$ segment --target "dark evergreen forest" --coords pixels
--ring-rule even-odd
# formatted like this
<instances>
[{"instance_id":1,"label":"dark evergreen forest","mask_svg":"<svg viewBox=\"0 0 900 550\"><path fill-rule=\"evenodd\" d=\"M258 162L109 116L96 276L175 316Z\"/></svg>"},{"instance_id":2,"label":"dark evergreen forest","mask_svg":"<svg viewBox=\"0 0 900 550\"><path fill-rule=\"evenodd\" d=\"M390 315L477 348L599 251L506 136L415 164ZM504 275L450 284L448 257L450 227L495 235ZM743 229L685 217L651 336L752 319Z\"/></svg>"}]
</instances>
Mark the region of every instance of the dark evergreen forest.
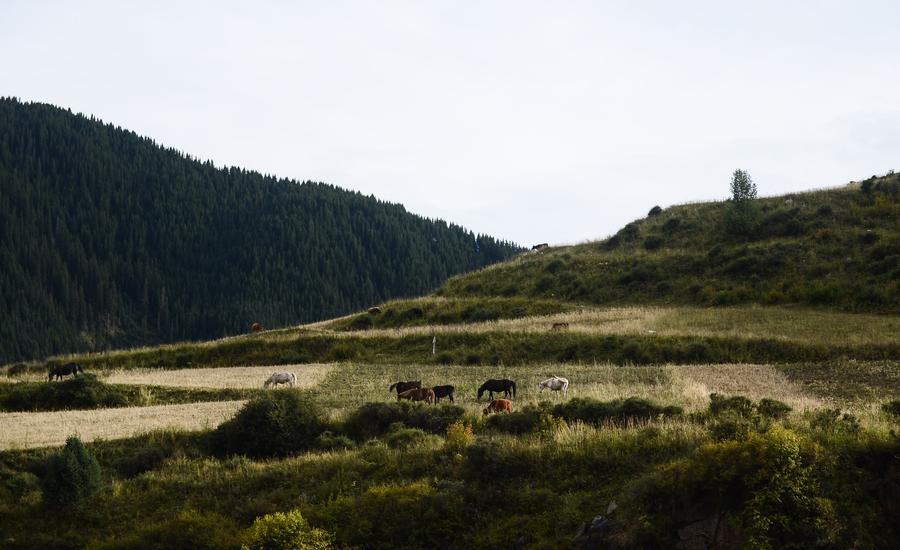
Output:
<instances>
[{"instance_id":1,"label":"dark evergreen forest","mask_svg":"<svg viewBox=\"0 0 900 550\"><path fill-rule=\"evenodd\" d=\"M184 340L207 339L246 332L250 323L259 322L268 328L337 316L391 298L427 293L451 276L509 258L519 250L515 245L471 232L459 226L410 214L402 207L323 183L290 181L237 168L217 168L124 129L53 106L2 98L0 102L0 363L54 354Z\"/></svg>"}]
</instances>

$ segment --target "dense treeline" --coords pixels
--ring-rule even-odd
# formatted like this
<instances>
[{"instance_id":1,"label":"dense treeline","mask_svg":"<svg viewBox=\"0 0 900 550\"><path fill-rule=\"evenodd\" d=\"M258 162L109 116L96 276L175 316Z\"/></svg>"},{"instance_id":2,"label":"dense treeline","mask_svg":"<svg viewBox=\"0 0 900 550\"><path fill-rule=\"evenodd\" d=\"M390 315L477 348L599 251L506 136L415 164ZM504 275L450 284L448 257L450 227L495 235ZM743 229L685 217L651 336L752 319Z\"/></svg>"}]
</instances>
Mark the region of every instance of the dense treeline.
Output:
<instances>
[{"instance_id":1,"label":"dense treeline","mask_svg":"<svg viewBox=\"0 0 900 550\"><path fill-rule=\"evenodd\" d=\"M390 298L427 293L450 276L508 258L518 250L513 244L473 233L454 225L409 214L404 208L322 183L290 181L236 168L218 168L120 128L52 106L4 98L0 100L0 328L0 362L64 352L189 339L206 339L246 331L248 324L257 321L268 327L332 317Z\"/></svg>"}]
</instances>

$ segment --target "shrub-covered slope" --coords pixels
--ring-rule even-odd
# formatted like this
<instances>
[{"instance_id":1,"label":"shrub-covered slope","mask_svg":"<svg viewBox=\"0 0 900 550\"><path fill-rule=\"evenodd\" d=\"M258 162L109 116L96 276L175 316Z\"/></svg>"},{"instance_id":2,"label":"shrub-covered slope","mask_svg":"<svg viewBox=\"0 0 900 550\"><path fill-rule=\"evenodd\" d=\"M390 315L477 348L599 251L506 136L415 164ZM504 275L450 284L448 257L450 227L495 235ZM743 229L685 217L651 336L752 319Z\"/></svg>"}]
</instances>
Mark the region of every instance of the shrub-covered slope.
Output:
<instances>
[{"instance_id":1,"label":"shrub-covered slope","mask_svg":"<svg viewBox=\"0 0 900 550\"><path fill-rule=\"evenodd\" d=\"M99 350L110 347L216 337L244 332L252 321L271 327L332 317L394 297L419 295L433 290L450 276L508 258L518 251L513 245L448 224L409 214L403 207L320 183L288 181L237 168L217 168L115 126L51 106L0 98L0 312L0 362L64 352Z\"/></svg>"},{"instance_id":2,"label":"shrub-covered slope","mask_svg":"<svg viewBox=\"0 0 900 550\"><path fill-rule=\"evenodd\" d=\"M838 188L756 200L752 230L740 236L727 231L726 214L732 203L724 202L681 205L665 209L654 208L648 217L632 222L604 241L544 250L476 273L454 277L437 294L449 297L495 296L561 300L593 304L679 304L724 305L748 303L813 305L852 311L900 313L900 173Z\"/></svg>"}]
</instances>

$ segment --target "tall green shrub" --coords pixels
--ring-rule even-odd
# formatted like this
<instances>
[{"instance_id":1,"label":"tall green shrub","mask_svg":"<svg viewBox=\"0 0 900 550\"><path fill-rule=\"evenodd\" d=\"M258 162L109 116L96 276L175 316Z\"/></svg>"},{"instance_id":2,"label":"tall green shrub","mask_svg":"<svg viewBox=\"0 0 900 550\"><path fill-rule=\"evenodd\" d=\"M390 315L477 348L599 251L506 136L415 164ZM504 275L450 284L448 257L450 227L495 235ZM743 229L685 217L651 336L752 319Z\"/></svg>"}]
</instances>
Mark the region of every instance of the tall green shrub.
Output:
<instances>
[{"instance_id":1,"label":"tall green shrub","mask_svg":"<svg viewBox=\"0 0 900 550\"><path fill-rule=\"evenodd\" d=\"M776 425L765 434L751 434L743 441L725 441L703 446L690 457L672 462L635 483L629 495L634 500L621 508L629 517L641 519L627 522L632 535L642 547L674 547L679 539L679 531L699 519L720 517L723 528L736 529L738 539L748 548L800 548L827 547L833 542L835 523L832 504L824 495L814 475L817 461L817 447L801 435Z\"/></svg>"},{"instance_id":2,"label":"tall green shrub","mask_svg":"<svg viewBox=\"0 0 900 550\"><path fill-rule=\"evenodd\" d=\"M311 527L298 509L287 512L278 512L257 518L245 534L242 550L326 550L332 548L333 535L322 529Z\"/></svg>"},{"instance_id":3,"label":"tall green shrub","mask_svg":"<svg viewBox=\"0 0 900 550\"><path fill-rule=\"evenodd\" d=\"M89 452L78 437L70 435L63 450L50 458L46 473L43 479L44 500L48 505L61 507L75 505L94 494L101 486L101 470L96 458Z\"/></svg>"},{"instance_id":4,"label":"tall green shrub","mask_svg":"<svg viewBox=\"0 0 900 550\"><path fill-rule=\"evenodd\" d=\"M250 401L239 411L235 417L219 426L212 435L211 439L214 452L223 455L240 454L257 458L279 457L286 456L309 449L316 445L317 438L329 427L320 408L311 400L297 391L289 390L274 391Z\"/></svg>"}]
</instances>

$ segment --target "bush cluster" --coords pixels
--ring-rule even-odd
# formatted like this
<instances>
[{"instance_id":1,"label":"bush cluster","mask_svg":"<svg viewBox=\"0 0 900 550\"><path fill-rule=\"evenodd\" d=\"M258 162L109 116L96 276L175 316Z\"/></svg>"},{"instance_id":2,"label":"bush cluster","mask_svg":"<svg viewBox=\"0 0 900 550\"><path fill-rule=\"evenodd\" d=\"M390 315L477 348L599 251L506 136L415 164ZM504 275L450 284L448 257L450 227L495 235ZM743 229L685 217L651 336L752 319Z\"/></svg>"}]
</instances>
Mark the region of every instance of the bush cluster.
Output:
<instances>
[{"instance_id":1,"label":"bush cluster","mask_svg":"<svg viewBox=\"0 0 900 550\"><path fill-rule=\"evenodd\" d=\"M463 408L455 405L443 404L436 406L430 406L404 401L391 403L380 402L366 403L348 415L343 425L345 433L355 440L360 441L381 436L387 433L393 424L400 423L409 428L417 428L433 434L445 434L450 425L461 420L465 412Z\"/></svg>"},{"instance_id":2,"label":"bush cluster","mask_svg":"<svg viewBox=\"0 0 900 550\"><path fill-rule=\"evenodd\" d=\"M884 403L881 408L886 413L900 420L900 399L894 399L894 400Z\"/></svg>"},{"instance_id":3,"label":"bush cluster","mask_svg":"<svg viewBox=\"0 0 900 550\"><path fill-rule=\"evenodd\" d=\"M298 509L287 512L278 512L257 518L244 534L243 539L242 550L325 550L332 548L334 536L325 530L311 527Z\"/></svg>"},{"instance_id":4,"label":"bush cluster","mask_svg":"<svg viewBox=\"0 0 900 550\"><path fill-rule=\"evenodd\" d=\"M317 444L318 439L328 427L324 415L318 406L298 391L287 390L267 393L250 401L231 419L220 425L211 435L210 439L213 452L220 455L230 455L239 454L258 458L279 457L286 456L312 448Z\"/></svg>"},{"instance_id":5,"label":"bush cluster","mask_svg":"<svg viewBox=\"0 0 900 550\"><path fill-rule=\"evenodd\" d=\"M233 520L220 514L192 509L183 509L173 518L157 523L141 526L133 532L113 538L90 546L99 550L124 550L136 548L161 549L166 548L180 548L196 550L208 550L237 549L241 533Z\"/></svg>"},{"instance_id":6,"label":"bush cluster","mask_svg":"<svg viewBox=\"0 0 900 550\"><path fill-rule=\"evenodd\" d=\"M630 534L642 547L667 547L684 536L686 527L701 519L710 521L709 533L721 538L711 541L714 545L739 546L757 548L799 548L833 544L835 524L831 503L823 497L814 476L815 447L806 439L792 431L776 426L764 434L752 434L743 441L727 441L704 446L689 458L676 461L637 482L630 494L632 501L623 506L627 516L642 519L627 523Z\"/></svg>"},{"instance_id":7,"label":"bush cluster","mask_svg":"<svg viewBox=\"0 0 900 550\"><path fill-rule=\"evenodd\" d=\"M645 399L633 398L619 399L605 402L589 398L573 398L552 408L553 415L568 422L579 421L596 425L608 422L623 423L627 422L648 420L660 417L675 417L683 415L683 408L675 406L662 406Z\"/></svg>"},{"instance_id":8,"label":"bush cluster","mask_svg":"<svg viewBox=\"0 0 900 550\"><path fill-rule=\"evenodd\" d=\"M456 491L439 491L427 481L420 480L407 483L372 485L360 494L336 498L321 507L310 509L307 515L310 520L334 532L341 547L374 549L417 548L453 548L459 546L461 536L471 525L471 519L461 497Z\"/></svg>"},{"instance_id":9,"label":"bush cluster","mask_svg":"<svg viewBox=\"0 0 900 550\"><path fill-rule=\"evenodd\" d=\"M849 413L843 413L838 409L821 409L808 414L810 423L810 427L814 430L831 434L855 434L859 432L861 427L859 420L856 416Z\"/></svg>"},{"instance_id":10,"label":"bush cluster","mask_svg":"<svg viewBox=\"0 0 900 550\"><path fill-rule=\"evenodd\" d=\"M661 406L642 398L619 399L605 402L590 398L574 398L554 406L545 401L535 405L526 405L519 410L508 414L489 416L486 422L487 428L513 434L523 434L553 428L558 425L556 421L571 422L580 422L596 425L607 423L625 423L637 421L645 421L661 417L677 417L683 414L682 408L675 406Z\"/></svg>"},{"instance_id":11,"label":"bush cluster","mask_svg":"<svg viewBox=\"0 0 900 550\"><path fill-rule=\"evenodd\" d=\"M716 441L744 439L754 432L765 432L771 425L772 421L783 418L792 410L790 406L777 400L765 398L756 403L744 396L739 395L731 396L725 396L714 393L710 395L710 403L705 414L711 419L709 430Z\"/></svg>"},{"instance_id":12,"label":"bush cluster","mask_svg":"<svg viewBox=\"0 0 900 550\"><path fill-rule=\"evenodd\" d=\"M128 406L128 396L121 390L113 386L105 384L88 372L63 381L47 383L24 383L3 385L0 389L0 410L13 411L39 411L74 409L89 409Z\"/></svg>"}]
</instances>

